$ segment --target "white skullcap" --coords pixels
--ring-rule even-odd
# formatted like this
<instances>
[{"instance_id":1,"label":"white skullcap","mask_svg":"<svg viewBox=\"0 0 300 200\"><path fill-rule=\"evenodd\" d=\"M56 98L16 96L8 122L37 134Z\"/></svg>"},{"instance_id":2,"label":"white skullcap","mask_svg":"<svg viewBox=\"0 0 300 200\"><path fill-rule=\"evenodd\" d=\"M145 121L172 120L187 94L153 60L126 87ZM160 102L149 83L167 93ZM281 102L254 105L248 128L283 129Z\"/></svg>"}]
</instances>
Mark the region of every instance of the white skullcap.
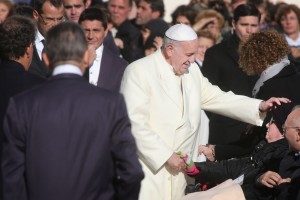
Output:
<instances>
[{"instance_id":1,"label":"white skullcap","mask_svg":"<svg viewBox=\"0 0 300 200\"><path fill-rule=\"evenodd\" d=\"M177 41L191 41L197 39L197 35L193 29L189 26L184 24L178 24L171 26L165 33L166 37L170 38L171 39Z\"/></svg>"}]
</instances>

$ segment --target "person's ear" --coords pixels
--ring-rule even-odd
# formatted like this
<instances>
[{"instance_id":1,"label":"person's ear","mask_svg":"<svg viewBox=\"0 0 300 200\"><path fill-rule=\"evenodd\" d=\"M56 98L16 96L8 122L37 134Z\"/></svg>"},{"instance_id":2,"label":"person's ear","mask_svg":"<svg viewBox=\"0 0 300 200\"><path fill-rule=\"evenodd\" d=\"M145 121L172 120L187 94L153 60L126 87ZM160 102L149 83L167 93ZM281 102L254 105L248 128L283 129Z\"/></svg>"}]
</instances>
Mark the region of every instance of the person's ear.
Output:
<instances>
[{"instance_id":1,"label":"person's ear","mask_svg":"<svg viewBox=\"0 0 300 200\"><path fill-rule=\"evenodd\" d=\"M236 23L233 19L232 21L232 25L233 29L236 29Z\"/></svg>"},{"instance_id":2,"label":"person's ear","mask_svg":"<svg viewBox=\"0 0 300 200\"><path fill-rule=\"evenodd\" d=\"M151 13L152 19L156 19L159 18L160 14L160 12L158 11L154 11Z\"/></svg>"},{"instance_id":3,"label":"person's ear","mask_svg":"<svg viewBox=\"0 0 300 200\"><path fill-rule=\"evenodd\" d=\"M25 54L26 58L30 58L32 56L33 50L33 45L31 42L30 44L26 49Z\"/></svg>"},{"instance_id":4,"label":"person's ear","mask_svg":"<svg viewBox=\"0 0 300 200\"><path fill-rule=\"evenodd\" d=\"M82 62L81 70L84 74L86 70L89 66L89 54L88 50L86 50L83 57Z\"/></svg>"},{"instance_id":5,"label":"person's ear","mask_svg":"<svg viewBox=\"0 0 300 200\"><path fill-rule=\"evenodd\" d=\"M85 5L84 3L85 9L90 7L91 3L91 0L86 0L86 1Z\"/></svg>"},{"instance_id":6,"label":"person's ear","mask_svg":"<svg viewBox=\"0 0 300 200\"><path fill-rule=\"evenodd\" d=\"M42 56L43 60L46 65L46 66L50 67L50 62L48 56L44 51L42 54Z\"/></svg>"},{"instance_id":7,"label":"person's ear","mask_svg":"<svg viewBox=\"0 0 300 200\"><path fill-rule=\"evenodd\" d=\"M36 22L37 22L39 18L39 15L36 9L35 11L34 9L33 13L33 17Z\"/></svg>"},{"instance_id":8,"label":"person's ear","mask_svg":"<svg viewBox=\"0 0 300 200\"><path fill-rule=\"evenodd\" d=\"M166 47L166 53L168 57L171 57L173 54L174 50L174 46L172 44L168 44Z\"/></svg>"}]
</instances>

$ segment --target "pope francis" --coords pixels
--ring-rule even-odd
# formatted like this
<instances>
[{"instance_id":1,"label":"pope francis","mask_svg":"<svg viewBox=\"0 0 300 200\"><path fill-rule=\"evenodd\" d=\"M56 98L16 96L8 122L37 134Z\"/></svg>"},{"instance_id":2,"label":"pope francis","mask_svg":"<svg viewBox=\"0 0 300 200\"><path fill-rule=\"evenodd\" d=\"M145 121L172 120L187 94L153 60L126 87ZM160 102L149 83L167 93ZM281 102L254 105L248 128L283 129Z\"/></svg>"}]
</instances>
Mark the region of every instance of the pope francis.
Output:
<instances>
[{"instance_id":1,"label":"pope francis","mask_svg":"<svg viewBox=\"0 0 300 200\"><path fill-rule=\"evenodd\" d=\"M289 102L289 100L284 98L272 98L265 102L261 100L253 99L243 96L236 95L231 92L226 93L222 91L216 86L212 85L201 73L198 67L194 62L196 53L198 49L197 36L193 29L183 24L178 24L171 27L166 31L162 48L153 54L134 62L127 67L124 74L121 86L121 91L125 98L129 115L132 125L132 131L137 143L139 158L146 176L143 181L139 197L140 200L179 200L184 194L184 190L187 183L187 178L184 172L186 164L176 153L180 152L189 153L193 150L200 125L201 109L213 112L256 125L262 125L263 111L267 111L278 104Z\"/></svg>"}]
</instances>

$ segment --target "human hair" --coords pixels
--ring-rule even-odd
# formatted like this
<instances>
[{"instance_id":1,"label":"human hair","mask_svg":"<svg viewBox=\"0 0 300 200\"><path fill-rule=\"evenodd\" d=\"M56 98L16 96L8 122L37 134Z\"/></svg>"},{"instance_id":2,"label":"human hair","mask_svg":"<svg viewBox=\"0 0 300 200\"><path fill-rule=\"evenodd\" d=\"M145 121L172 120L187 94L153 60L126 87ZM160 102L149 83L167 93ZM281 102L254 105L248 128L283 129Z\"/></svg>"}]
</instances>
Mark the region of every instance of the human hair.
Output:
<instances>
[{"instance_id":1,"label":"human hair","mask_svg":"<svg viewBox=\"0 0 300 200\"><path fill-rule=\"evenodd\" d=\"M7 6L7 7L9 11L8 16L10 16L11 12L12 9L14 4L13 3L11 0L0 0L0 3L2 3Z\"/></svg>"},{"instance_id":2,"label":"human hair","mask_svg":"<svg viewBox=\"0 0 300 200\"><path fill-rule=\"evenodd\" d=\"M239 18L242 17L249 16L253 16L258 17L258 18L260 22L261 16L261 15L259 11L255 5L250 3L245 3L247 4L242 4L237 7L234 11L233 16L233 20L236 22L238 22Z\"/></svg>"},{"instance_id":3,"label":"human hair","mask_svg":"<svg viewBox=\"0 0 300 200\"><path fill-rule=\"evenodd\" d=\"M273 30L261 31L263 32L255 33L251 34L247 40L242 42L239 48L239 65L248 75L252 75L256 74L260 75L263 71L273 64L277 63L281 60L288 54L290 50L288 45L283 35Z\"/></svg>"},{"instance_id":4,"label":"human hair","mask_svg":"<svg viewBox=\"0 0 300 200\"><path fill-rule=\"evenodd\" d=\"M46 35L46 42L45 51L48 57L50 65L48 66L53 67L59 64L65 63L69 61L81 62L88 47L85 35L83 30L78 23L67 21L62 23L61 23L54 27L49 30Z\"/></svg>"},{"instance_id":5,"label":"human hair","mask_svg":"<svg viewBox=\"0 0 300 200\"><path fill-rule=\"evenodd\" d=\"M61 8L59 7L63 6L63 0L34 0L34 10L35 10L40 14L44 13L43 12L42 8L43 8L44 3L48 1L48 2L56 8Z\"/></svg>"},{"instance_id":6,"label":"human hair","mask_svg":"<svg viewBox=\"0 0 300 200\"><path fill-rule=\"evenodd\" d=\"M16 5L15 3L12 9L12 15L20 15L28 17L33 18L33 11L34 11L33 7L25 3L17 3Z\"/></svg>"},{"instance_id":7,"label":"human hair","mask_svg":"<svg viewBox=\"0 0 300 200\"><path fill-rule=\"evenodd\" d=\"M282 28L281 23L281 21L282 17L286 16L288 13L293 12L296 14L298 21L299 25L300 23L300 8L297 8L299 7L293 4L284 4L286 5L281 5L278 9L275 15L275 19L278 25Z\"/></svg>"},{"instance_id":8,"label":"human hair","mask_svg":"<svg viewBox=\"0 0 300 200\"><path fill-rule=\"evenodd\" d=\"M203 30L200 30L196 32L199 39L200 38L202 37L207 38L213 41L213 44L216 44L217 40L213 34L211 32Z\"/></svg>"},{"instance_id":9,"label":"human hair","mask_svg":"<svg viewBox=\"0 0 300 200\"><path fill-rule=\"evenodd\" d=\"M149 4L150 4L152 12L154 11L158 11L161 14L158 16L162 18L163 16L164 18L165 8L163 0L143 0L146 2Z\"/></svg>"},{"instance_id":10,"label":"human hair","mask_svg":"<svg viewBox=\"0 0 300 200\"><path fill-rule=\"evenodd\" d=\"M175 11L171 14L172 19L172 23L173 25L176 24L176 19L180 16L184 16L188 19L192 26L193 24L194 26L196 15L197 17L197 12L193 7L186 5L182 5L178 7L177 7Z\"/></svg>"},{"instance_id":11,"label":"human hair","mask_svg":"<svg viewBox=\"0 0 300 200\"><path fill-rule=\"evenodd\" d=\"M100 9L95 7L92 7L85 9L81 14L77 23L82 24L80 23L86 20L90 20L91 21L96 20L101 22L104 29L107 29L107 23L108 23L106 14Z\"/></svg>"},{"instance_id":12,"label":"human hair","mask_svg":"<svg viewBox=\"0 0 300 200\"><path fill-rule=\"evenodd\" d=\"M179 41L178 41L171 39L165 35L163 39L162 49L167 49L165 48L169 45L175 46L173 47L177 46L179 46L177 45L181 42Z\"/></svg>"},{"instance_id":13,"label":"human hair","mask_svg":"<svg viewBox=\"0 0 300 200\"><path fill-rule=\"evenodd\" d=\"M201 23L202 20L206 18L216 18L217 20L217 24L216 24L219 30L221 30L223 28L225 21L224 22L224 17L218 12L214 10L210 9L208 10L206 10L202 12L196 17L195 22L195 26L193 27L197 27L196 23ZM203 26L202 29L207 26L207 24ZM197 29L196 31L198 31Z\"/></svg>"},{"instance_id":14,"label":"human hair","mask_svg":"<svg viewBox=\"0 0 300 200\"><path fill-rule=\"evenodd\" d=\"M126 0L128 1L128 5L129 9L131 9L133 4L133 0ZM112 0L109 0L108 3L109 6Z\"/></svg>"},{"instance_id":15,"label":"human hair","mask_svg":"<svg viewBox=\"0 0 300 200\"><path fill-rule=\"evenodd\" d=\"M18 59L25 54L26 51L29 46L34 43L36 31L34 21L29 18L23 16L19 16L15 15L15 16L8 17L4 22L0 24L0 56L1 60L5 60Z\"/></svg>"}]
</instances>

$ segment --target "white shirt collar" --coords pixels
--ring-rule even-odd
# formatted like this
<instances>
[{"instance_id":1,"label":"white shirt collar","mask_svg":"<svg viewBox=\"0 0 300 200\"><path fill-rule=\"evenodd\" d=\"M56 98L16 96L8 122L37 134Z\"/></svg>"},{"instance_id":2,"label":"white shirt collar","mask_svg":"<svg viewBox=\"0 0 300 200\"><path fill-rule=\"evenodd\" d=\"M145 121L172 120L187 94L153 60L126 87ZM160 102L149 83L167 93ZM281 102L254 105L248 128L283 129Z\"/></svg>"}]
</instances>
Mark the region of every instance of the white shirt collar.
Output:
<instances>
[{"instance_id":1,"label":"white shirt collar","mask_svg":"<svg viewBox=\"0 0 300 200\"><path fill-rule=\"evenodd\" d=\"M35 44L43 43L41 41L45 39L45 37L41 34L39 30L37 29L36 39L35 40Z\"/></svg>"},{"instance_id":2,"label":"white shirt collar","mask_svg":"<svg viewBox=\"0 0 300 200\"><path fill-rule=\"evenodd\" d=\"M65 73L69 73L76 74L81 76L83 75L79 67L76 66L71 64L65 64L63 65L59 65L54 68L53 72L53 76Z\"/></svg>"},{"instance_id":3,"label":"white shirt collar","mask_svg":"<svg viewBox=\"0 0 300 200\"><path fill-rule=\"evenodd\" d=\"M289 46L300 46L300 34L299 32L298 38L295 40L293 40L290 38L285 34L286 41L288 42Z\"/></svg>"}]
</instances>

